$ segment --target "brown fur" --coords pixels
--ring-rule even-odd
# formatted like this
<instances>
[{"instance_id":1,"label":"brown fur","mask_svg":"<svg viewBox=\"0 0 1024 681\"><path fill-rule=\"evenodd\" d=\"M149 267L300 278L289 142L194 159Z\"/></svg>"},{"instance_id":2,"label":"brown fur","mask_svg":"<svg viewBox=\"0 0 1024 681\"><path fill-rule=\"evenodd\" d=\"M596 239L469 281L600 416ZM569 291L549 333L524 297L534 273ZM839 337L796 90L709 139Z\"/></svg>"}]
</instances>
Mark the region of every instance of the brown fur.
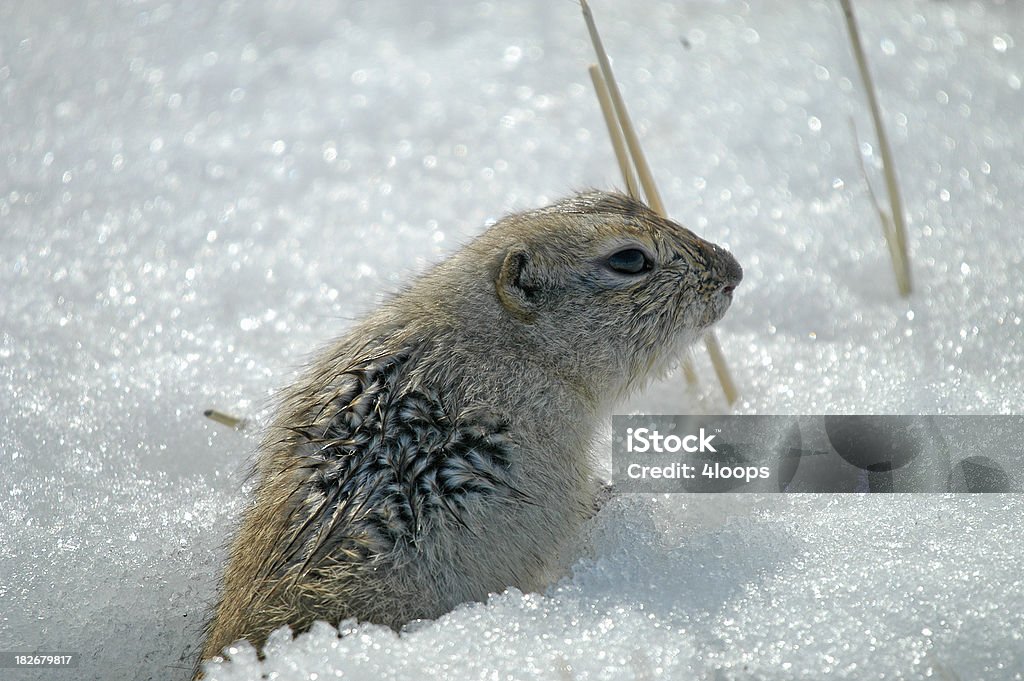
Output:
<instances>
[{"instance_id":1,"label":"brown fur","mask_svg":"<svg viewBox=\"0 0 1024 681\"><path fill-rule=\"evenodd\" d=\"M595 486L588 454L597 424L614 404L665 368L708 326L723 316L742 271L729 253L623 195L590 191L542 209L508 216L409 286L326 350L282 396L279 411L259 452L255 470L259 482L232 546L221 595L200 657L208 659L239 638L261 647L270 631L285 624L302 631L319 618L335 624L348 617L399 627L412 619L437 617L462 602L482 599L511 585L527 591L542 588L551 577L552 561L592 511ZM651 272L625 276L608 268L608 256L625 248L642 248L654 258Z\"/></svg>"}]
</instances>

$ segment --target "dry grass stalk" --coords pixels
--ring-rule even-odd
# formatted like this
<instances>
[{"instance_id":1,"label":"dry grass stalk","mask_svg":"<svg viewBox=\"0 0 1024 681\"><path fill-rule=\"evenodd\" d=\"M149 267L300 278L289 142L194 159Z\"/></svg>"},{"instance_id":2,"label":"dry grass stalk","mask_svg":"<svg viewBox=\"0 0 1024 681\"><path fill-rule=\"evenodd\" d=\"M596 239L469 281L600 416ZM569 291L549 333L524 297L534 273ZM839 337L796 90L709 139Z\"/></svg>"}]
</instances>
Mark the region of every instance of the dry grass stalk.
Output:
<instances>
[{"instance_id":1,"label":"dry grass stalk","mask_svg":"<svg viewBox=\"0 0 1024 681\"><path fill-rule=\"evenodd\" d=\"M628 195L638 201L642 200L636 178L619 122L614 110L607 86L597 66L592 64L588 70L605 120L616 158L626 186Z\"/></svg>"},{"instance_id":2,"label":"dry grass stalk","mask_svg":"<svg viewBox=\"0 0 1024 681\"><path fill-rule=\"evenodd\" d=\"M607 86L597 65L591 65L588 70L590 75L599 101L619 167L626 185L628 195L639 201L642 200L631 160L629 156L622 130L615 112ZM683 359L682 366L685 378L689 385L697 385L698 377L694 368L692 357L688 355Z\"/></svg>"},{"instance_id":3,"label":"dry grass stalk","mask_svg":"<svg viewBox=\"0 0 1024 681\"><path fill-rule=\"evenodd\" d=\"M208 409L203 412L204 416L216 422L240 431L245 425L247 421L243 418L237 417L214 409Z\"/></svg>"},{"instance_id":4,"label":"dry grass stalk","mask_svg":"<svg viewBox=\"0 0 1024 681\"><path fill-rule=\"evenodd\" d=\"M863 179L867 188L869 196L875 208L879 218L894 267L901 257L897 244L894 224L888 212L883 208L871 182L864 160L859 148L859 136L854 122L851 117L850 122L853 139L855 143L855 154L859 161L859 165ZM896 280L900 281L898 272Z\"/></svg>"},{"instance_id":5,"label":"dry grass stalk","mask_svg":"<svg viewBox=\"0 0 1024 681\"><path fill-rule=\"evenodd\" d=\"M583 14L600 64L600 74L593 65L589 69L624 178L631 196L635 196L636 187L631 185L632 172L624 152L619 149L623 139L635 166L649 207L663 217L667 217L664 205L617 84L587 1L581 0ZM732 405L738 398L738 391L729 371L719 342L713 330L704 335L705 345L727 401ZM698 381L691 358L687 357L683 363L683 369L687 382L692 385ZM602 96L610 98L611 107L604 101Z\"/></svg>"},{"instance_id":6,"label":"dry grass stalk","mask_svg":"<svg viewBox=\"0 0 1024 681\"><path fill-rule=\"evenodd\" d=\"M582 10L598 60L603 78L607 86L621 128L645 193L648 205L660 215L665 216L665 207L655 184L651 170L642 149L611 68L610 62L597 30L592 13L586 0L581 0Z\"/></svg>"},{"instance_id":7,"label":"dry grass stalk","mask_svg":"<svg viewBox=\"0 0 1024 681\"><path fill-rule=\"evenodd\" d=\"M888 215L880 211L883 229L889 248L900 293L905 297L910 295L912 288L910 265L906 236L905 218L891 148L883 124L876 93L860 38L852 6L851 0L840 0L853 51L866 93L877 137L890 204L891 211Z\"/></svg>"}]
</instances>

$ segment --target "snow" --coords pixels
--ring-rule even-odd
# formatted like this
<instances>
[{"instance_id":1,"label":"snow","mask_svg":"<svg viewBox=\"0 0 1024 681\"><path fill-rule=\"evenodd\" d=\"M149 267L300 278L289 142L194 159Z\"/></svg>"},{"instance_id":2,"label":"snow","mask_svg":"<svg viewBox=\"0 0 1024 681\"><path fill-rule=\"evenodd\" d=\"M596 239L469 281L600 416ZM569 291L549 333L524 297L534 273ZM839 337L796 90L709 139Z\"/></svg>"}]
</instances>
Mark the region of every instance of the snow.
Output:
<instances>
[{"instance_id":1,"label":"snow","mask_svg":"<svg viewBox=\"0 0 1024 681\"><path fill-rule=\"evenodd\" d=\"M310 354L389 292L506 212L543 204L576 189L620 183L585 66L594 60L576 3L223 2L5 2L0 14L0 651L73 651L83 655L78 670L2 670L6 678L188 678L234 519L244 500L244 464L256 445L269 398ZM915 294L899 299L877 217L861 176L859 152L881 192L871 128L837 3L691 2L594 3L593 9L672 216L735 252L747 275L718 333L742 396L737 413L1024 413L1020 206L1024 179L1022 6L1014 2L855 2L907 204ZM1019 495L670 496L617 497L596 518L563 579L543 594L502 593L399 635L364 625L342 640L326 625L292 641L283 632L271 639L265 663L243 646L210 679L277 678L752 678L1024 678L1021 499ZM622 409L679 414L723 408L706 355L696 353L702 387L688 392L677 376L653 386ZM245 415L251 426L236 432L201 417L210 406Z\"/></svg>"}]
</instances>

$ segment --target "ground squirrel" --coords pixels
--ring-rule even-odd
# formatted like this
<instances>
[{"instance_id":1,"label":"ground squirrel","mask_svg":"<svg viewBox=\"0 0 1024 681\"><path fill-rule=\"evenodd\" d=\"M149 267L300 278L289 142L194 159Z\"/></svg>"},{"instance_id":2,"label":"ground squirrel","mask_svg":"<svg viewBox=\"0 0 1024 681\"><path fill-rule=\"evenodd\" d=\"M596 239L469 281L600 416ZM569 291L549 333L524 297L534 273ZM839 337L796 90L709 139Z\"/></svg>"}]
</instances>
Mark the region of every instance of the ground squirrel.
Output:
<instances>
[{"instance_id":1,"label":"ground squirrel","mask_svg":"<svg viewBox=\"0 0 1024 681\"><path fill-rule=\"evenodd\" d=\"M617 402L669 367L701 332L723 316L743 272L731 254L624 195L594 191L580 194L544 208L507 216L388 301L320 355L299 380L282 394L278 412L257 455L255 502L246 510L231 549L222 591L200 658L207 659L242 637L259 647L273 629L286 624L301 632L319 618L333 624L350 617L398 628L416 618L435 618L463 602L478 601L511 586L527 591L541 589L552 576L552 561L593 511L595 487L589 454L596 427Z\"/></svg>"}]
</instances>

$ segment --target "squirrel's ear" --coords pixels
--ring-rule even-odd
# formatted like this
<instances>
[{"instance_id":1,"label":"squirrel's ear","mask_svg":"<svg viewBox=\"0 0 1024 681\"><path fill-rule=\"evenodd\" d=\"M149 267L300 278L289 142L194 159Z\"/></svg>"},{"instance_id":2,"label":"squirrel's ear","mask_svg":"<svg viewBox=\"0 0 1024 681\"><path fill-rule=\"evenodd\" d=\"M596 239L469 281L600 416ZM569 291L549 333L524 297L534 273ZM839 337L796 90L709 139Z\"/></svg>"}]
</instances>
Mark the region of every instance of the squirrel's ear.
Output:
<instances>
[{"instance_id":1,"label":"squirrel's ear","mask_svg":"<svg viewBox=\"0 0 1024 681\"><path fill-rule=\"evenodd\" d=\"M498 297L505 309L521 320L528 323L532 322L535 316L540 285L535 275L535 264L525 244L516 244L507 251L495 282Z\"/></svg>"}]
</instances>

